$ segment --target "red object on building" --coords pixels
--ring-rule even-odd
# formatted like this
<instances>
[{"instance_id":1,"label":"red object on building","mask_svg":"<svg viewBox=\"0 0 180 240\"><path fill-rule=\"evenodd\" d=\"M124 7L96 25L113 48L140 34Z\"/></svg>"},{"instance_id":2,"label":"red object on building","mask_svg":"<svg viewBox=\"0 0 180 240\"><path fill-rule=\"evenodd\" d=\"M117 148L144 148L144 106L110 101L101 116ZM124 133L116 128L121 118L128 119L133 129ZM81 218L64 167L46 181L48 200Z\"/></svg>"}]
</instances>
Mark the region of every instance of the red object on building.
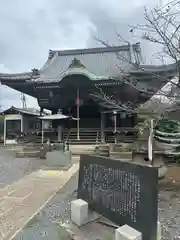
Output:
<instances>
[{"instance_id":1,"label":"red object on building","mask_svg":"<svg viewBox=\"0 0 180 240\"><path fill-rule=\"evenodd\" d=\"M80 100L78 96L76 99L76 105L80 105Z\"/></svg>"}]
</instances>

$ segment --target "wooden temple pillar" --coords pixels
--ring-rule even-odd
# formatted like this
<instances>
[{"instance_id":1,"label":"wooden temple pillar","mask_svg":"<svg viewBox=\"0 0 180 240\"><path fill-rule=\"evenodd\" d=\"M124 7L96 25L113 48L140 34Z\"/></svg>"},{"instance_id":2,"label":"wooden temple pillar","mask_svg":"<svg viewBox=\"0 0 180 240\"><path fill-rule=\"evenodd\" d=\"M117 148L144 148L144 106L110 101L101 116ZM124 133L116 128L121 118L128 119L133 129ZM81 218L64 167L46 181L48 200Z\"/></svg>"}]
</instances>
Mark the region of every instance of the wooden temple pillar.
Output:
<instances>
[{"instance_id":1,"label":"wooden temple pillar","mask_svg":"<svg viewBox=\"0 0 180 240\"><path fill-rule=\"evenodd\" d=\"M6 145L6 139L7 131L6 118L4 116L4 145Z\"/></svg>"},{"instance_id":2,"label":"wooden temple pillar","mask_svg":"<svg viewBox=\"0 0 180 240\"><path fill-rule=\"evenodd\" d=\"M41 142L42 146L44 143L44 122L42 119L40 122L40 126L42 135ZM42 107L40 107L40 116L44 116L43 115L44 108Z\"/></svg>"},{"instance_id":3,"label":"wooden temple pillar","mask_svg":"<svg viewBox=\"0 0 180 240\"><path fill-rule=\"evenodd\" d=\"M76 93L76 98L77 112L77 140L80 140L80 94L79 96L80 92L79 94L79 88L77 88Z\"/></svg>"},{"instance_id":4,"label":"wooden temple pillar","mask_svg":"<svg viewBox=\"0 0 180 240\"><path fill-rule=\"evenodd\" d=\"M105 113L101 112L101 120L100 131L101 143L105 143Z\"/></svg>"},{"instance_id":5,"label":"wooden temple pillar","mask_svg":"<svg viewBox=\"0 0 180 240\"><path fill-rule=\"evenodd\" d=\"M117 111L113 111L114 125L114 139L116 145L117 143Z\"/></svg>"},{"instance_id":6,"label":"wooden temple pillar","mask_svg":"<svg viewBox=\"0 0 180 240\"><path fill-rule=\"evenodd\" d=\"M63 128L62 124L59 123L57 126L57 140L58 142L62 142L63 138ZM62 114L62 109L58 109L57 113L60 114Z\"/></svg>"},{"instance_id":7,"label":"wooden temple pillar","mask_svg":"<svg viewBox=\"0 0 180 240\"><path fill-rule=\"evenodd\" d=\"M40 107L40 116L42 116L44 109L43 107Z\"/></svg>"},{"instance_id":8,"label":"wooden temple pillar","mask_svg":"<svg viewBox=\"0 0 180 240\"><path fill-rule=\"evenodd\" d=\"M42 141L41 142L43 146L44 140L44 133L43 129L44 127L44 123L42 119L40 122L40 127L42 134ZM40 107L40 116L44 116L43 115L44 108L42 107Z\"/></svg>"}]
</instances>

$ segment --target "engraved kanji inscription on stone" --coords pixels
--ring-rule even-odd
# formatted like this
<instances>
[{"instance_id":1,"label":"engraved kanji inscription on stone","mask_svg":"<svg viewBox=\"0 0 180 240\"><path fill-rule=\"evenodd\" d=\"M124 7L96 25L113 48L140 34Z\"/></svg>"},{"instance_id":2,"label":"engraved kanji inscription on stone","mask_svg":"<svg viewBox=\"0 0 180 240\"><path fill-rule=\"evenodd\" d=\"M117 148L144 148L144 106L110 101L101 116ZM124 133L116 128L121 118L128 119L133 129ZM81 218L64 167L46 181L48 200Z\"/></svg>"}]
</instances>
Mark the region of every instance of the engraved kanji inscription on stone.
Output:
<instances>
[{"instance_id":1,"label":"engraved kanji inscription on stone","mask_svg":"<svg viewBox=\"0 0 180 240\"><path fill-rule=\"evenodd\" d=\"M130 163L126 163L115 160L94 156L86 155L82 155L80 162L79 180L78 189L78 198L82 198L89 203L90 208L98 212L108 218L112 221L119 225L127 224L143 233L143 239L150 240L154 240L156 235L157 221L157 188L158 176L157 169L151 168Z\"/></svg>"}]
</instances>

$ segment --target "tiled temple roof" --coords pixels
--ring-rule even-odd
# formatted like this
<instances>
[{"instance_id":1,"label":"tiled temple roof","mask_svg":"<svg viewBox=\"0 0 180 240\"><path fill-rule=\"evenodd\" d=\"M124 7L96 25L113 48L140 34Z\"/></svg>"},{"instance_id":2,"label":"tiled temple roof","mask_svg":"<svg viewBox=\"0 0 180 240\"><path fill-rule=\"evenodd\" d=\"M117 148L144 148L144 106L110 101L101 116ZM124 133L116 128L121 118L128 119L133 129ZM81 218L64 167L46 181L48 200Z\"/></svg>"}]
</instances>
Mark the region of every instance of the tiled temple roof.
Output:
<instances>
[{"instance_id":1,"label":"tiled temple roof","mask_svg":"<svg viewBox=\"0 0 180 240\"><path fill-rule=\"evenodd\" d=\"M31 71L23 73L9 74L0 73L0 80L2 84L6 84L10 86L12 82L14 89L14 84L19 83L34 83L32 82L41 83L48 83L59 82L65 77L69 75L83 75L87 77L91 80L100 80L119 79L126 73L134 74L138 73L142 73L161 72L176 71L176 64L162 65L158 66L148 65L142 65L141 60L141 52L140 43L135 43L137 44L129 45L107 47L91 48L87 49L65 50L61 51L57 50L50 50L48 59L44 66L40 69L32 69Z\"/></svg>"},{"instance_id":2,"label":"tiled temple roof","mask_svg":"<svg viewBox=\"0 0 180 240\"><path fill-rule=\"evenodd\" d=\"M129 72L132 66L127 62L133 61L139 64L140 62L140 48L139 44L135 44L131 46L129 45L111 47L107 47L84 49L57 51L55 50L50 52L51 54L51 61L47 62L42 70L40 79L35 80L37 81L50 82L54 82L59 81L68 75L81 74L86 76L92 80L102 80L111 78L116 77L120 75L120 67L124 69L125 72ZM122 56L121 60L117 58L118 54ZM78 64L73 64L74 61Z\"/></svg>"},{"instance_id":3,"label":"tiled temple roof","mask_svg":"<svg viewBox=\"0 0 180 240\"><path fill-rule=\"evenodd\" d=\"M36 109L32 108L18 108L13 106L11 107L10 108L5 110L2 112L1 111L1 115L3 115L7 113L8 114L12 112L16 112L20 114L24 114L36 116L40 116L40 111Z\"/></svg>"},{"instance_id":4,"label":"tiled temple roof","mask_svg":"<svg viewBox=\"0 0 180 240\"><path fill-rule=\"evenodd\" d=\"M39 70L36 69L32 69L30 72L18 73L11 74L7 73L0 73L0 81L3 80L29 80L37 78L41 75L39 75ZM36 73L36 75L34 70L38 71Z\"/></svg>"},{"instance_id":5,"label":"tiled temple roof","mask_svg":"<svg viewBox=\"0 0 180 240\"><path fill-rule=\"evenodd\" d=\"M132 68L131 73L149 73L158 72L158 73L162 72L166 72L175 71L177 70L177 65L179 64L175 63L171 63L173 64L155 65L139 65L141 66L137 69L133 69Z\"/></svg>"},{"instance_id":6,"label":"tiled temple roof","mask_svg":"<svg viewBox=\"0 0 180 240\"><path fill-rule=\"evenodd\" d=\"M119 75L120 71L119 67L123 67L128 73L132 66L127 62L132 61L140 64L140 48L139 44L134 44L132 45L127 45L111 47L105 47L84 49L70 50L58 51L60 50L50 50L48 59L43 68L39 70L39 74L33 75L32 71L24 73L10 74L0 74L0 81L9 80L31 80L47 82L59 81L65 76L69 74L81 74L86 75L93 80L97 79L97 80L105 78L106 79L113 77L117 77ZM69 69L70 64L75 60L79 61L84 67L74 66ZM117 58L117 54L122 55L122 59L120 60Z\"/></svg>"}]
</instances>

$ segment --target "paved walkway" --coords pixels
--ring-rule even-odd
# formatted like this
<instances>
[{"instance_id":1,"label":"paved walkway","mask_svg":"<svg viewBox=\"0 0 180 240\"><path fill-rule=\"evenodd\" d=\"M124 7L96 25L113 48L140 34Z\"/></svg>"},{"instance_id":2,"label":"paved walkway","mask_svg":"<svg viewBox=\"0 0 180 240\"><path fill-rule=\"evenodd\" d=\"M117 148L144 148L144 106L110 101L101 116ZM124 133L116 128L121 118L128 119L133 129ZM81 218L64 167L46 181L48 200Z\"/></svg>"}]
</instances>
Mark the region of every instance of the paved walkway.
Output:
<instances>
[{"instance_id":1,"label":"paved walkway","mask_svg":"<svg viewBox=\"0 0 180 240\"><path fill-rule=\"evenodd\" d=\"M13 153L7 149L1 146L0 147L0 188L3 188L13 183L14 182L19 180L29 174L43 168L44 163L41 159L15 158Z\"/></svg>"},{"instance_id":2,"label":"paved walkway","mask_svg":"<svg viewBox=\"0 0 180 240\"><path fill-rule=\"evenodd\" d=\"M0 240L8 240L13 239L17 232L39 211L72 176L77 172L79 167L78 163L75 163L69 170L65 171L45 171L41 170L34 172L9 186L6 187L0 190Z\"/></svg>"}]
</instances>

